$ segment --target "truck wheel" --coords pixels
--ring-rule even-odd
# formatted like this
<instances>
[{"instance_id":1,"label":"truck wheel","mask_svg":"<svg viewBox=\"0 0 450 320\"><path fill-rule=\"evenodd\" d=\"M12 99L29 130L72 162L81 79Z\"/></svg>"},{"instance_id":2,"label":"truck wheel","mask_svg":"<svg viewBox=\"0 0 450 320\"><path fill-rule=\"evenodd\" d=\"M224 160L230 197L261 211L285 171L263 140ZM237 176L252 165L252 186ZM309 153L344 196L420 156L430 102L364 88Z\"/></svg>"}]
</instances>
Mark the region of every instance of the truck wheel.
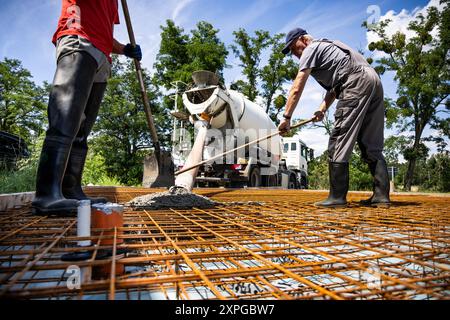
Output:
<instances>
[{"instance_id":1,"label":"truck wheel","mask_svg":"<svg viewBox=\"0 0 450 320\"><path fill-rule=\"evenodd\" d=\"M278 186L278 179L277 175L270 175L272 176L267 176L266 179L262 179L265 180L264 186L269 187L274 187Z\"/></svg>"},{"instance_id":2,"label":"truck wheel","mask_svg":"<svg viewBox=\"0 0 450 320\"><path fill-rule=\"evenodd\" d=\"M301 184L301 189L308 189L308 185L306 180L303 180Z\"/></svg>"},{"instance_id":3,"label":"truck wheel","mask_svg":"<svg viewBox=\"0 0 450 320\"><path fill-rule=\"evenodd\" d=\"M308 180L306 175L302 173L301 175L300 188L303 189L308 189Z\"/></svg>"},{"instance_id":4,"label":"truck wheel","mask_svg":"<svg viewBox=\"0 0 450 320\"><path fill-rule=\"evenodd\" d=\"M289 189L297 189L297 180L295 176L296 175L291 175L289 179L288 188Z\"/></svg>"},{"instance_id":5,"label":"truck wheel","mask_svg":"<svg viewBox=\"0 0 450 320\"><path fill-rule=\"evenodd\" d=\"M248 186L250 187L257 188L261 186L261 176L259 167L255 166L256 167L253 167L250 173L249 178Z\"/></svg>"}]
</instances>

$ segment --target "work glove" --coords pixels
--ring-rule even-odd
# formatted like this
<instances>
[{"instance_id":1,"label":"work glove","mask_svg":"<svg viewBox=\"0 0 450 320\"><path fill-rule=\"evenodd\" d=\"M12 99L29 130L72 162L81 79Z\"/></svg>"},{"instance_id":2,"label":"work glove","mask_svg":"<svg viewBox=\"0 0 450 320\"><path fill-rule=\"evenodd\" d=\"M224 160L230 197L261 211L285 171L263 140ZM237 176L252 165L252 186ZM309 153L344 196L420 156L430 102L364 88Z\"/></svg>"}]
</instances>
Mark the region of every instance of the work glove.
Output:
<instances>
[{"instance_id":1,"label":"work glove","mask_svg":"<svg viewBox=\"0 0 450 320\"><path fill-rule=\"evenodd\" d=\"M139 61L141 61L142 57L142 53L141 49L139 45L136 45L134 48L131 44L128 44L124 47L123 51L124 55L130 58L136 59Z\"/></svg>"},{"instance_id":2,"label":"work glove","mask_svg":"<svg viewBox=\"0 0 450 320\"><path fill-rule=\"evenodd\" d=\"M291 128L291 120L289 119L284 119L280 124L278 128L279 131L281 136L284 136L288 134Z\"/></svg>"}]
</instances>

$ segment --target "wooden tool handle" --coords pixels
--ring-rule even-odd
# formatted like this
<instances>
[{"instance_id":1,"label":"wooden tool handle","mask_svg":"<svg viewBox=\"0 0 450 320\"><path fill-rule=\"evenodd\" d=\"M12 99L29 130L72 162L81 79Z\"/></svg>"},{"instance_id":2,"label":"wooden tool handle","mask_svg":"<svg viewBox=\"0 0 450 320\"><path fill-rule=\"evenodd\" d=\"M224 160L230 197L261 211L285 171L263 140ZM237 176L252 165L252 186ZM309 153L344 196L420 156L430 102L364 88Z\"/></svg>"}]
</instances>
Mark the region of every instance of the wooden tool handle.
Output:
<instances>
[{"instance_id":1,"label":"wooden tool handle","mask_svg":"<svg viewBox=\"0 0 450 320\"><path fill-rule=\"evenodd\" d=\"M146 116L147 123L150 130L151 135L155 149L155 152L159 153L160 149L160 146L156 128L154 122L152 113L144 81L141 64L137 59L134 59L134 62L143 102ZM136 42L133 30L129 12L126 0L121 0L123 10L128 32L130 43L134 48L136 46Z\"/></svg>"}]
</instances>

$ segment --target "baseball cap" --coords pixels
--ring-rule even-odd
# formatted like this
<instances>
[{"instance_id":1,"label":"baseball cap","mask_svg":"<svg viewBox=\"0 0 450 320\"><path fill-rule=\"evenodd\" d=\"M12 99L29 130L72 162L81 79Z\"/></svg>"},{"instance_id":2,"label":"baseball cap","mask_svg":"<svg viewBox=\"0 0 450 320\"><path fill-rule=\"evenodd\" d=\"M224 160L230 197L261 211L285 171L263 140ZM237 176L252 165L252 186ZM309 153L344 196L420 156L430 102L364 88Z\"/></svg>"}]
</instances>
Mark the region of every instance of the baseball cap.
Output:
<instances>
[{"instance_id":1,"label":"baseball cap","mask_svg":"<svg viewBox=\"0 0 450 320\"><path fill-rule=\"evenodd\" d=\"M283 54L287 55L290 51L290 47L295 40L304 35L308 34L305 29L300 28L296 28L292 30L287 34L285 43L287 43L282 51Z\"/></svg>"}]
</instances>

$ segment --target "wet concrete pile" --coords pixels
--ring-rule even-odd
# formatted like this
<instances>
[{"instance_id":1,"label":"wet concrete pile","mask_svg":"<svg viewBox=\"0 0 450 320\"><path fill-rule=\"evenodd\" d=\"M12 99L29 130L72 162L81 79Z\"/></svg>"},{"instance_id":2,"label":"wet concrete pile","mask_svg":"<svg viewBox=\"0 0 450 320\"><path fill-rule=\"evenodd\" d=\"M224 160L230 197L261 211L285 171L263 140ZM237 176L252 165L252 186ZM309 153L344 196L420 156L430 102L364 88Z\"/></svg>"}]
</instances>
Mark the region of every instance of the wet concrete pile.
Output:
<instances>
[{"instance_id":1,"label":"wet concrete pile","mask_svg":"<svg viewBox=\"0 0 450 320\"><path fill-rule=\"evenodd\" d=\"M212 200L206 197L194 194L183 188L177 188L175 187L166 192L155 193L138 197L130 201L126 205L135 209L149 210L174 209L185 209L198 208L205 209L214 207L220 203Z\"/></svg>"},{"instance_id":2,"label":"wet concrete pile","mask_svg":"<svg viewBox=\"0 0 450 320\"><path fill-rule=\"evenodd\" d=\"M245 202L221 202L215 201L207 197L195 194L190 192L184 188L176 187L172 187L169 191L150 194L138 197L127 203L126 206L130 207L136 210L159 210L172 208L173 209L193 209L191 208L207 209L219 206L239 206L243 205L252 206L259 206L264 205L264 203L252 201Z\"/></svg>"}]
</instances>

